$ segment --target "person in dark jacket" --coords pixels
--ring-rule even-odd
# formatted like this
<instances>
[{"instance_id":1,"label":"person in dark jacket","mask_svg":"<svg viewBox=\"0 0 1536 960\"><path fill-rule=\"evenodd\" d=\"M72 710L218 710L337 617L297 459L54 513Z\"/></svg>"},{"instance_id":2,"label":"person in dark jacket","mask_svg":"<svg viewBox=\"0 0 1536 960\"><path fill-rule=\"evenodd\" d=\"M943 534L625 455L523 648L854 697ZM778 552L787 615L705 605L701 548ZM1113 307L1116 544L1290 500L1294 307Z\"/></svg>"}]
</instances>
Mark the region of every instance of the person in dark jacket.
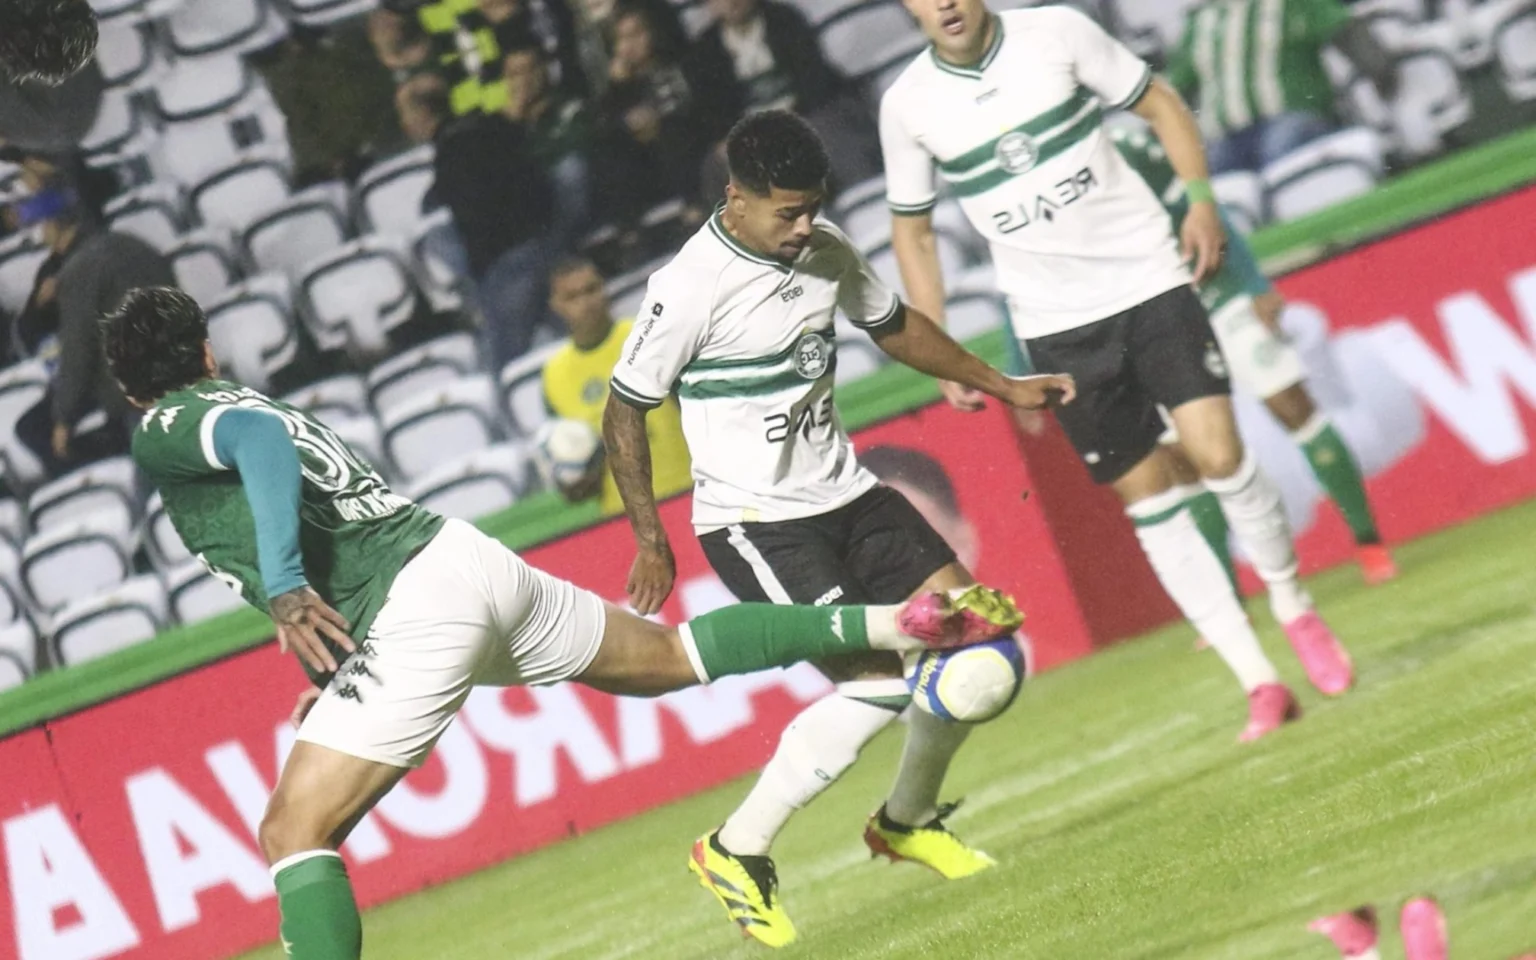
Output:
<instances>
[{"instance_id":1,"label":"person in dark jacket","mask_svg":"<svg viewBox=\"0 0 1536 960\"><path fill-rule=\"evenodd\" d=\"M97 16L86 0L5 0L0 6L0 72L16 81L35 81L47 84L59 84L82 69L93 58L98 42Z\"/></svg>"}]
</instances>

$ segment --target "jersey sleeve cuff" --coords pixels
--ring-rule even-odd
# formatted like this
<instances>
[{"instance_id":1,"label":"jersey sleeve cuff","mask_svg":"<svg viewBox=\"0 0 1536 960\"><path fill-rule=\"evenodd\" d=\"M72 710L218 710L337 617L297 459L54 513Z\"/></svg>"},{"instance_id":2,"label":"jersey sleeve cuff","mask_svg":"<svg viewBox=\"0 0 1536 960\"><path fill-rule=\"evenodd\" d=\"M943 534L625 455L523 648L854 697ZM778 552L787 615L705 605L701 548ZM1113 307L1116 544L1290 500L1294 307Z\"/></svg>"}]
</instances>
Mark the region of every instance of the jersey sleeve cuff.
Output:
<instances>
[{"instance_id":1,"label":"jersey sleeve cuff","mask_svg":"<svg viewBox=\"0 0 1536 960\"><path fill-rule=\"evenodd\" d=\"M871 333L885 334L898 332L904 327L906 311L905 306L900 297L894 296L891 307L884 313L874 320L852 320L854 326Z\"/></svg>"},{"instance_id":2,"label":"jersey sleeve cuff","mask_svg":"<svg viewBox=\"0 0 1536 960\"><path fill-rule=\"evenodd\" d=\"M888 200L888 206L892 213L898 216L920 216L931 212L936 206L937 198L933 197L926 201L914 203L904 203Z\"/></svg>"},{"instance_id":3,"label":"jersey sleeve cuff","mask_svg":"<svg viewBox=\"0 0 1536 960\"><path fill-rule=\"evenodd\" d=\"M232 469L231 466L222 462L218 454L215 436L215 428L219 419L231 407L227 406L215 406L205 412L199 425L199 438L202 453L207 464L214 469L223 471Z\"/></svg>"},{"instance_id":4,"label":"jersey sleeve cuff","mask_svg":"<svg viewBox=\"0 0 1536 960\"><path fill-rule=\"evenodd\" d=\"M610 387L615 396L630 406L645 410L657 408L663 403L665 398L653 398L640 391L627 386L615 377L610 380Z\"/></svg>"},{"instance_id":5,"label":"jersey sleeve cuff","mask_svg":"<svg viewBox=\"0 0 1536 960\"><path fill-rule=\"evenodd\" d=\"M1126 97L1115 103L1106 104L1105 109L1112 110L1126 109L1132 106L1144 96L1152 82L1154 74L1150 65L1145 65L1142 76Z\"/></svg>"}]
</instances>

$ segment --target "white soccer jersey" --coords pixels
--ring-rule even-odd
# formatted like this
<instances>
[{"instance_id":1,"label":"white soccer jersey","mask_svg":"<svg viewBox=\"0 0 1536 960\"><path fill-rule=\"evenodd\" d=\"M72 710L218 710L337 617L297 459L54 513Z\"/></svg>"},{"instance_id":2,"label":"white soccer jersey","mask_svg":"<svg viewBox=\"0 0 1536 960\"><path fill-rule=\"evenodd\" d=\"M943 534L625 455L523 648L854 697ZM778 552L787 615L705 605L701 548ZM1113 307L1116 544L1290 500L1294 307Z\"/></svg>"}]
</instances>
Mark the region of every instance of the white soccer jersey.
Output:
<instances>
[{"instance_id":1,"label":"white soccer jersey","mask_svg":"<svg viewBox=\"0 0 1536 960\"><path fill-rule=\"evenodd\" d=\"M1101 112L1135 103L1152 80L1150 67L1082 14L1061 6L997 13L993 42L973 69L943 63L930 48L909 65L882 98L880 122L889 203L896 214L921 214L935 205L937 172L990 245L1001 291L1009 298L1016 334L1026 339L1064 331L1112 316L1191 280L1171 235L1168 216L1145 182L1126 165L1101 128Z\"/></svg>"},{"instance_id":2,"label":"white soccer jersey","mask_svg":"<svg viewBox=\"0 0 1536 960\"><path fill-rule=\"evenodd\" d=\"M807 248L791 263L750 252L728 234L717 212L649 282L646 297L612 376L611 389L630 404L650 408L676 389L695 482L693 520L698 533L746 522L772 522L818 515L842 506L874 487L877 479L859 465L833 402L836 355L835 311L840 308L856 326L871 331L902 322L903 306L839 229L820 219Z\"/></svg>"}]
</instances>

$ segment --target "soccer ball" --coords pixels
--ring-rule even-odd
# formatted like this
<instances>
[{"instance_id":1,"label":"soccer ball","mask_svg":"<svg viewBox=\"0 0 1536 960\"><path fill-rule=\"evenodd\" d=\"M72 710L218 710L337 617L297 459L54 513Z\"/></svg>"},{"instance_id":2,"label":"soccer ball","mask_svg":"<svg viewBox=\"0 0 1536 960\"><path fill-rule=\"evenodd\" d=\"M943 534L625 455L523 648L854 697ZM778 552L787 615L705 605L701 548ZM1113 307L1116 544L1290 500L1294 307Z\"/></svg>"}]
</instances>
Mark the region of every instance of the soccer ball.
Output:
<instances>
[{"instance_id":1,"label":"soccer ball","mask_svg":"<svg viewBox=\"0 0 1536 960\"><path fill-rule=\"evenodd\" d=\"M1026 668L1024 656L1017 640L1010 636L985 643L942 651L926 651L906 658L904 671L916 707L942 719L968 723L980 723L996 718L1010 706L1021 688Z\"/></svg>"},{"instance_id":2,"label":"soccer ball","mask_svg":"<svg viewBox=\"0 0 1536 960\"><path fill-rule=\"evenodd\" d=\"M552 419L544 423L536 433L533 448L535 467L546 486L563 489L577 483L586 476L593 463L602 457L604 450L599 435L586 422L570 419Z\"/></svg>"}]
</instances>

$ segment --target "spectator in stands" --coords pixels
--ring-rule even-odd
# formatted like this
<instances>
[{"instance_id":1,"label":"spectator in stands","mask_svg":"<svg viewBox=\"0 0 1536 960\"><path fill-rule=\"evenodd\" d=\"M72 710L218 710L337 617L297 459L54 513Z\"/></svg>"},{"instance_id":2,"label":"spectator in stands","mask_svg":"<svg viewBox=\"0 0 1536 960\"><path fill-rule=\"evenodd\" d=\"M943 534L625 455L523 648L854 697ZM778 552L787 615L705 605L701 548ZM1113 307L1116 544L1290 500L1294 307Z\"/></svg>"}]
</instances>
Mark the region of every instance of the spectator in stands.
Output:
<instances>
[{"instance_id":1,"label":"spectator in stands","mask_svg":"<svg viewBox=\"0 0 1536 960\"><path fill-rule=\"evenodd\" d=\"M22 226L40 223L50 255L41 267L27 306L29 332L22 340L52 367L49 388L42 401L22 415L16 426L17 438L36 455L51 478L92 460L127 453L136 415L105 367L97 327L102 316L116 308L125 293L138 286L176 286L172 265L161 253L138 238L100 228L64 181L39 181L29 176L33 191L20 208Z\"/></svg>"},{"instance_id":2,"label":"spectator in stands","mask_svg":"<svg viewBox=\"0 0 1536 960\"><path fill-rule=\"evenodd\" d=\"M402 12L386 8L379 8L370 12L367 21L367 36L379 63L392 72L397 83L403 82L416 73L432 68L433 42L413 12Z\"/></svg>"},{"instance_id":3,"label":"spectator in stands","mask_svg":"<svg viewBox=\"0 0 1536 960\"><path fill-rule=\"evenodd\" d=\"M615 16L620 4L617 0L582 0L580 8L582 14L585 52L584 59L589 65L588 73L599 93L606 83L614 38ZM689 49L690 40L678 12L679 7L668 0L623 0L624 8L645 10L658 48L670 50L680 54Z\"/></svg>"},{"instance_id":4,"label":"spectator in stands","mask_svg":"<svg viewBox=\"0 0 1536 960\"><path fill-rule=\"evenodd\" d=\"M0 145L29 153L63 153L75 149L90 130L96 119L106 87L103 75L94 62L57 85L37 80L16 80L0 75Z\"/></svg>"},{"instance_id":5,"label":"spectator in stands","mask_svg":"<svg viewBox=\"0 0 1536 960\"><path fill-rule=\"evenodd\" d=\"M1269 4L1253 4L1245 0L1209 0L1189 11L1179 48L1170 59L1169 78L1196 109L1204 133L1211 171L1256 170L1337 127L1333 89L1320 58L1324 48L1331 44L1345 54L1387 100L1396 93L1396 67L1391 57L1378 43L1363 20L1353 19L1340 0L1275 0Z\"/></svg>"},{"instance_id":6,"label":"spectator in stands","mask_svg":"<svg viewBox=\"0 0 1536 960\"><path fill-rule=\"evenodd\" d=\"M497 46L502 54L536 45L547 56L551 85L572 97L586 97L592 92L583 68L575 15L564 0L477 0L479 13L490 26Z\"/></svg>"},{"instance_id":7,"label":"spectator in stands","mask_svg":"<svg viewBox=\"0 0 1536 960\"><path fill-rule=\"evenodd\" d=\"M551 240L552 249L561 252L572 251L589 224L592 207L591 155L595 141L596 124L584 101L555 87L551 81L550 63L541 47L528 45L507 52L502 69L508 97L500 113L508 120L523 128L533 154L543 167L555 193Z\"/></svg>"},{"instance_id":8,"label":"spectator in stands","mask_svg":"<svg viewBox=\"0 0 1536 960\"><path fill-rule=\"evenodd\" d=\"M444 206L451 212L463 249L465 267L484 321L482 331L487 358L498 369L527 351L537 327L546 320L549 251L545 237L550 229L553 204L549 182L536 156L526 127L495 113L451 119L448 83L434 74L420 74L401 86L396 100L403 128L414 138L435 143L434 182L423 205L428 209Z\"/></svg>"},{"instance_id":9,"label":"spectator in stands","mask_svg":"<svg viewBox=\"0 0 1536 960\"><path fill-rule=\"evenodd\" d=\"M617 178L612 200L628 208L616 212L622 222L632 222L649 207L680 197L692 207L686 219L700 223L703 214L697 210L701 167L708 144L699 136L694 86L680 62L680 49L672 46L654 27L648 7L633 0L622 0L613 17L612 56L608 72L609 86L600 106L608 141L612 144L613 172Z\"/></svg>"},{"instance_id":10,"label":"spectator in stands","mask_svg":"<svg viewBox=\"0 0 1536 960\"><path fill-rule=\"evenodd\" d=\"M697 40L695 50L701 122L712 143L721 143L733 123L745 113L784 107L802 114L823 138L831 161L834 189L878 175L882 168L872 113L854 86L825 60L815 29L797 8L777 0L707 0L716 20ZM723 187L723 174L717 168L712 179ZM706 188L711 198L720 195L713 182Z\"/></svg>"},{"instance_id":11,"label":"spectator in stands","mask_svg":"<svg viewBox=\"0 0 1536 960\"><path fill-rule=\"evenodd\" d=\"M614 322L601 275L590 261L580 258L566 258L554 265L550 280L550 307L569 329L570 339L544 366L542 378L545 402L553 416L581 421L600 432L610 378L634 321L627 318ZM680 492L692 486L691 462L682 430L677 399L669 398L645 420L652 450L653 490L658 498ZM623 504L609 470L600 461L586 477L560 492L572 503L598 496L603 516L623 514Z\"/></svg>"}]
</instances>

